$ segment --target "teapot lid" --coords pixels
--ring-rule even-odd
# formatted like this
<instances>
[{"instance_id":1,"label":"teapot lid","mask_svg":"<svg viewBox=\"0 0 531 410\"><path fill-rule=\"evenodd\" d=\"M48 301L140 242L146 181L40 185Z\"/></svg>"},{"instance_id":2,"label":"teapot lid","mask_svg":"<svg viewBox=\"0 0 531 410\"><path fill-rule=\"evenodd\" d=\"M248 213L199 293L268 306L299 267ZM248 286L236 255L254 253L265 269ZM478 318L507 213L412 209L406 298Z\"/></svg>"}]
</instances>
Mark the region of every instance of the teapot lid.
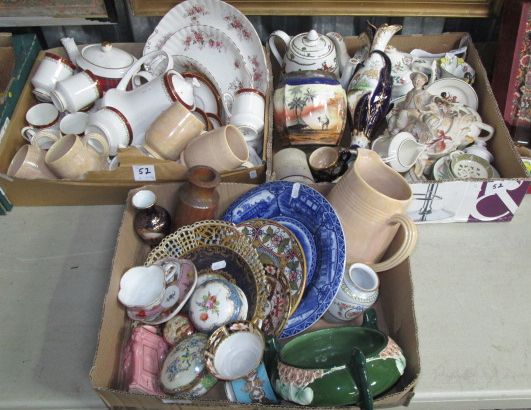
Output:
<instances>
[{"instance_id":1,"label":"teapot lid","mask_svg":"<svg viewBox=\"0 0 531 410\"><path fill-rule=\"evenodd\" d=\"M331 40L327 36L317 33L317 31L313 29L306 33L302 33L294 37L290 43L289 50L293 57L296 57L309 60L317 60L325 58L331 53L335 52L335 47Z\"/></svg>"},{"instance_id":2,"label":"teapot lid","mask_svg":"<svg viewBox=\"0 0 531 410\"><path fill-rule=\"evenodd\" d=\"M98 67L101 70L116 70L116 74L121 73L121 75L117 75L112 77L121 77L130 67L135 61L135 57L129 53L119 48L113 46L110 42L105 41L100 44L94 44L84 47L81 54L86 63L94 66L96 72Z\"/></svg>"}]
</instances>

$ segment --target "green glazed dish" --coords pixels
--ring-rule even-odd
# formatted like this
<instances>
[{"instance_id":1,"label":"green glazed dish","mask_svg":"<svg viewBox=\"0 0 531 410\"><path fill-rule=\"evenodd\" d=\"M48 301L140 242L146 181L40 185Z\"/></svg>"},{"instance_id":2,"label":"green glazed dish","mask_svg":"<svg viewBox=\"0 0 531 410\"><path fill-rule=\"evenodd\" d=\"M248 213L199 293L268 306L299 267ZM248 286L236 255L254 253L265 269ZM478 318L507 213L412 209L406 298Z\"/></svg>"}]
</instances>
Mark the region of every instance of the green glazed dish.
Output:
<instances>
[{"instance_id":1,"label":"green glazed dish","mask_svg":"<svg viewBox=\"0 0 531 410\"><path fill-rule=\"evenodd\" d=\"M328 407L329 406L352 405L359 402L362 408L368 410L372 409L372 397L379 395L393 386L404 372L406 362L400 347L390 338L376 328L374 311L370 309L364 313L364 324L360 327L342 327L318 330L301 335L286 343L277 353L276 362L272 376L272 383L275 390L282 398L303 405Z\"/></svg>"}]
</instances>

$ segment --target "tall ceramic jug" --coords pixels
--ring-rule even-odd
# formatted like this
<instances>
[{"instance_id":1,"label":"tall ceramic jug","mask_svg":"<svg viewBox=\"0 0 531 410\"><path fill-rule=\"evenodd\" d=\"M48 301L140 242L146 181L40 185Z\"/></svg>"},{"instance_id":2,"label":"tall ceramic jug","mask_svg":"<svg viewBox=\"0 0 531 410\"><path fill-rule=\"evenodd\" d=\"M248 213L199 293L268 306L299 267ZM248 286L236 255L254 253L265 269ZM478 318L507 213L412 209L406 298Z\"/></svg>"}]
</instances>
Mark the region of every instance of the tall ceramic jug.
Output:
<instances>
[{"instance_id":1,"label":"tall ceramic jug","mask_svg":"<svg viewBox=\"0 0 531 410\"><path fill-rule=\"evenodd\" d=\"M403 27L399 25L389 25L385 24L377 28L371 25L371 29L375 30L368 58L363 63L359 64L348 86L347 97L348 108L353 125L352 140L351 145L364 148L368 147L371 135L376 125L388 112L392 89L391 63L389 58L384 51L392 36Z\"/></svg>"},{"instance_id":2,"label":"tall ceramic jug","mask_svg":"<svg viewBox=\"0 0 531 410\"><path fill-rule=\"evenodd\" d=\"M170 107L176 100L191 110L194 104L193 86L183 78L181 74L173 70L173 59L165 51L155 51L138 60L122 79L116 88L108 90L102 100L102 106L111 107L119 111L126 120L132 132L132 145L143 145L147 129L160 113ZM165 72L145 84L130 91L125 90L133 75L137 73L142 64L164 53L168 62Z\"/></svg>"},{"instance_id":3,"label":"tall ceramic jug","mask_svg":"<svg viewBox=\"0 0 531 410\"><path fill-rule=\"evenodd\" d=\"M410 186L400 174L385 164L375 151L364 149L358 149L358 155L352 167L332 189L327 198L337 212L342 224L345 234L348 263L364 263L370 265L377 272L388 270L399 264L411 254L416 244L417 236L416 224L405 214L412 199L412 192ZM396 252L390 257L383 261L381 260L400 227L404 229L404 241Z\"/></svg>"}]
</instances>

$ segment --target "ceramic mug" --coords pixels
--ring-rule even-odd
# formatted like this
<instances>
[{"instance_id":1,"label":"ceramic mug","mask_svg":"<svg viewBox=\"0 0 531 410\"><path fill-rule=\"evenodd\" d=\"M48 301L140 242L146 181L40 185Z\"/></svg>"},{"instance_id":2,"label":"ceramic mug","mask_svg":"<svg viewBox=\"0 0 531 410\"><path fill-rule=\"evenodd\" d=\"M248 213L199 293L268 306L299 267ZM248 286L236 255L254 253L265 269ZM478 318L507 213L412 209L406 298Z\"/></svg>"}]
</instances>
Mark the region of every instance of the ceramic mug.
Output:
<instances>
[{"instance_id":1,"label":"ceramic mug","mask_svg":"<svg viewBox=\"0 0 531 410\"><path fill-rule=\"evenodd\" d=\"M265 98L264 94L257 90L252 88L242 88L237 91L233 97L229 94L224 94L223 99L224 106L229 118L229 123L238 127L247 137L251 139L261 135L264 127Z\"/></svg>"},{"instance_id":2,"label":"ceramic mug","mask_svg":"<svg viewBox=\"0 0 531 410\"><path fill-rule=\"evenodd\" d=\"M333 322L338 322L350 321L361 315L365 310L369 308L376 302L379 292L379 279L377 274L368 265L357 263L351 265L344 277L337 294L327 312L332 318Z\"/></svg>"},{"instance_id":3,"label":"ceramic mug","mask_svg":"<svg viewBox=\"0 0 531 410\"><path fill-rule=\"evenodd\" d=\"M346 172L348 168L350 160L353 159L353 154L347 149L336 147L327 147L321 147L313 151L308 160L309 166L316 182L331 182Z\"/></svg>"},{"instance_id":4,"label":"ceramic mug","mask_svg":"<svg viewBox=\"0 0 531 410\"><path fill-rule=\"evenodd\" d=\"M85 70L74 75L57 83L55 88L51 93L51 98L53 103L57 108L61 112L67 111L73 113L85 108L89 106L104 95L100 82L92 72Z\"/></svg>"},{"instance_id":5,"label":"ceramic mug","mask_svg":"<svg viewBox=\"0 0 531 410\"><path fill-rule=\"evenodd\" d=\"M40 103L31 107L26 113L25 118L27 125L21 129L21 134L23 138L30 142L36 133L40 130L48 129L51 130L58 130L59 126L60 116L59 111L55 108L53 104L47 103Z\"/></svg>"},{"instance_id":6,"label":"ceramic mug","mask_svg":"<svg viewBox=\"0 0 531 410\"><path fill-rule=\"evenodd\" d=\"M38 100L44 102L51 102L50 92L54 89L57 82L66 79L74 74L76 67L67 59L53 53L45 52L44 57L32 78L31 82L34 88L33 93Z\"/></svg>"},{"instance_id":7,"label":"ceramic mug","mask_svg":"<svg viewBox=\"0 0 531 410\"><path fill-rule=\"evenodd\" d=\"M240 131L234 125L227 125L208 132L204 133L190 141L181 155L180 160L186 167L190 168L197 165L207 165L219 172L229 171L237 168L249 159L249 153L247 145Z\"/></svg>"},{"instance_id":8,"label":"ceramic mug","mask_svg":"<svg viewBox=\"0 0 531 410\"><path fill-rule=\"evenodd\" d=\"M409 256L415 247L417 238L417 231L416 226L406 213L408 207L412 200L412 192L410 186L400 174L385 164L377 153L371 150L359 148L355 163L328 194L327 198L338 214L345 233L347 256L348 263L364 263L370 265L372 269L378 272L387 270L399 264ZM405 230L404 241L396 252L384 261L380 261L401 226Z\"/></svg>"},{"instance_id":9,"label":"ceramic mug","mask_svg":"<svg viewBox=\"0 0 531 410\"><path fill-rule=\"evenodd\" d=\"M177 160L187 144L205 130L205 125L196 118L194 114L179 102L177 101L159 115L147 130L144 148L155 157L173 160Z\"/></svg>"},{"instance_id":10,"label":"ceramic mug","mask_svg":"<svg viewBox=\"0 0 531 410\"><path fill-rule=\"evenodd\" d=\"M125 272L120 281L120 289L118 293L118 299L123 305L127 307L128 315L148 320L156 316L166 308L165 303L165 296L167 289L166 285L175 279L175 273L168 271L164 271L162 267L155 265L151 265L147 267L140 266L133 267Z\"/></svg>"},{"instance_id":11,"label":"ceramic mug","mask_svg":"<svg viewBox=\"0 0 531 410\"><path fill-rule=\"evenodd\" d=\"M278 403L278 399L275 394L271 385L264 363L262 362L257 368L244 378L231 381L225 382L225 391L228 399L232 402L236 402L245 404L258 403Z\"/></svg>"},{"instance_id":12,"label":"ceramic mug","mask_svg":"<svg viewBox=\"0 0 531 410\"><path fill-rule=\"evenodd\" d=\"M228 381L243 378L247 376L256 369L261 363L265 348L265 340L262 333L255 324L247 321L237 321L220 327L210 335L206 346L205 353L206 365L211 374L219 379Z\"/></svg>"},{"instance_id":13,"label":"ceramic mug","mask_svg":"<svg viewBox=\"0 0 531 410\"><path fill-rule=\"evenodd\" d=\"M87 172L106 169L108 166L105 160L105 156L108 152L99 153L88 145L86 141L75 135L71 134L63 137L52 145L46 154L45 161L49 168L60 178L75 179L82 178Z\"/></svg>"},{"instance_id":14,"label":"ceramic mug","mask_svg":"<svg viewBox=\"0 0 531 410\"><path fill-rule=\"evenodd\" d=\"M88 123L89 114L82 112L76 112L65 115L60 122L60 129L61 133L65 135L69 134L73 134L81 136L84 134Z\"/></svg>"},{"instance_id":15,"label":"ceramic mug","mask_svg":"<svg viewBox=\"0 0 531 410\"><path fill-rule=\"evenodd\" d=\"M25 179L55 179L57 178L46 165L44 160L45 152L32 145L24 144L16 153L9 166L6 174L11 177L15 177Z\"/></svg>"},{"instance_id":16,"label":"ceramic mug","mask_svg":"<svg viewBox=\"0 0 531 410\"><path fill-rule=\"evenodd\" d=\"M276 153L273 158L273 171L275 175L275 179L309 184L315 182L310 169L306 155L302 150L295 148L285 148Z\"/></svg>"}]
</instances>

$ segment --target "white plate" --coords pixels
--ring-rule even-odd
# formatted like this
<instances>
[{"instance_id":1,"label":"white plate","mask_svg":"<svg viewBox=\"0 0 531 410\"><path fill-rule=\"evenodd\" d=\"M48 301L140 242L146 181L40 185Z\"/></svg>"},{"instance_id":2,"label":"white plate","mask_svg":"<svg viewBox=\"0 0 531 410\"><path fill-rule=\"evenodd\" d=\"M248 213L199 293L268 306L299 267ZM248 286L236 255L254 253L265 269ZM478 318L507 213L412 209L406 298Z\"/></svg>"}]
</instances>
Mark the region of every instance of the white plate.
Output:
<instances>
[{"instance_id":1,"label":"white plate","mask_svg":"<svg viewBox=\"0 0 531 410\"><path fill-rule=\"evenodd\" d=\"M166 42L163 46L162 49L172 55L185 55L195 60L210 70L214 78L219 85L222 93L227 93L231 95L240 88L247 88L251 87L251 77L245 66L244 60L237 47L228 36L219 30L213 27L196 25L182 28L174 33Z\"/></svg>"},{"instance_id":2,"label":"white plate","mask_svg":"<svg viewBox=\"0 0 531 410\"><path fill-rule=\"evenodd\" d=\"M268 88L269 71L262 43L259 36L251 22L236 8L224 2L217 0L188 0L179 4L166 13L146 42L143 52L144 55L152 51L161 49L166 42L177 30L190 25L206 25L214 27L227 34L235 43L243 55L248 68L252 76L252 84L254 88L258 88L261 92L266 93Z\"/></svg>"},{"instance_id":3,"label":"white plate","mask_svg":"<svg viewBox=\"0 0 531 410\"><path fill-rule=\"evenodd\" d=\"M425 89L432 94L441 97L450 102L463 104L477 111L478 107L478 97L473 87L464 81L456 78L446 78L435 81Z\"/></svg>"}]
</instances>

